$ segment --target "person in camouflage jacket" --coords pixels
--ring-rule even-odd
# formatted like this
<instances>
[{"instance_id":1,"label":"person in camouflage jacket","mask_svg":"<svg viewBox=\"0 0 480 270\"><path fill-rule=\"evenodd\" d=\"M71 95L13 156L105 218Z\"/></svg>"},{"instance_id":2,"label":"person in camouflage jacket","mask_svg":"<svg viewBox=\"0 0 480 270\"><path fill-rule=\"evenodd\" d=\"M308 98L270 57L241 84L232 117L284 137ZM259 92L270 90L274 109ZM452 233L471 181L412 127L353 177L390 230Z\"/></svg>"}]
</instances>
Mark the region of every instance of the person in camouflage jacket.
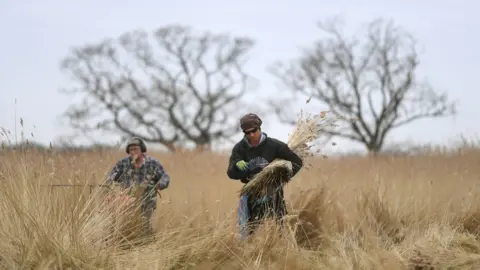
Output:
<instances>
[{"instance_id":1,"label":"person in camouflage jacket","mask_svg":"<svg viewBox=\"0 0 480 270\"><path fill-rule=\"evenodd\" d=\"M107 180L107 184L119 183L121 187L132 193L135 187L144 186L145 190L142 196L141 211L146 222L147 230L151 232L153 231L151 222L151 218L156 208L157 191L165 189L169 186L170 178L161 163L156 159L145 154L147 150L145 142L138 137L134 137L127 142L126 151L129 156L123 158L118 161L108 175Z\"/></svg>"}]
</instances>

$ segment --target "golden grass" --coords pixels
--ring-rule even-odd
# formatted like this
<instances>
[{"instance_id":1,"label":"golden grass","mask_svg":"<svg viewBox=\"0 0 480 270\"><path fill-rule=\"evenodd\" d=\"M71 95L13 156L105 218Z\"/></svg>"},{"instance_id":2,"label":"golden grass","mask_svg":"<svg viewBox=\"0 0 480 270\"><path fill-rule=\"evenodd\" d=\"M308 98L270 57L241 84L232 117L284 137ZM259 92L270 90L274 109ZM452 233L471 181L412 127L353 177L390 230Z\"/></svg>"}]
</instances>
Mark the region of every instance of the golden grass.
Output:
<instances>
[{"instance_id":1,"label":"golden grass","mask_svg":"<svg viewBox=\"0 0 480 270\"><path fill-rule=\"evenodd\" d=\"M480 243L478 238L480 231L480 204L478 199L480 175L480 152L474 149L449 155L438 154L413 157L344 158L312 160L312 168L302 171L285 187L289 212L287 229L281 232L270 226L262 227L253 239L243 242L237 240L235 225L238 192L242 186L240 182L227 179L226 175L227 157L209 153L151 154L161 160L172 179L170 187L160 195L154 225L157 233L153 241L142 243L137 236L126 239L110 231L112 223L117 217L110 205L98 196L88 197L89 188L50 188L43 186L52 183L101 183L103 175L122 156L122 152L91 152L54 154L30 152L26 153L0 152L0 265L2 269L282 269L427 269L433 267L440 269L480 269Z\"/></svg>"}]
</instances>

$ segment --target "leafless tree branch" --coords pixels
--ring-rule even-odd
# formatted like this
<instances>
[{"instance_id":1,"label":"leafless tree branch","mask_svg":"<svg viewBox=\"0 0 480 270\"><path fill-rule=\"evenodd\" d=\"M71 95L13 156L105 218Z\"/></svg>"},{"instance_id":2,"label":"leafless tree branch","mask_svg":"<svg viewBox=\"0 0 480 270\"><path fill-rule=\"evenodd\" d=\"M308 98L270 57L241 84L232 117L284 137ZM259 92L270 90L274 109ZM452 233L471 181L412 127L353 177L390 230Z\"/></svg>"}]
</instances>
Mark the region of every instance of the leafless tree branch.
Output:
<instances>
[{"instance_id":1,"label":"leafless tree branch","mask_svg":"<svg viewBox=\"0 0 480 270\"><path fill-rule=\"evenodd\" d=\"M237 122L235 117L242 105L241 100L251 87L250 82L255 82L243 70L247 54L255 43L249 38L233 38L227 35L207 33L194 34L190 28L181 26L167 26L157 30L151 35L143 31L136 31L124 34L116 39L74 49L62 62L62 69L70 74L75 84L69 89L71 93L80 94L85 98L81 103L72 105L64 114L73 128L85 132L97 130L109 132L118 132L122 135L143 137L147 142L160 143L173 152L177 143L190 142L198 146L210 145L216 139L227 139L237 133Z\"/></svg>"},{"instance_id":2,"label":"leafless tree branch","mask_svg":"<svg viewBox=\"0 0 480 270\"><path fill-rule=\"evenodd\" d=\"M394 129L419 119L455 115L456 104L449 101L445 93L439 93L426 83L421 84L414 74L419 64L415 41L413 37L392 23L379 19L370 22L364 36L347 38L339 26L338 21L334 19L326 23L319 23L319 28L328 36L316 42L312 48L304 49L301 56L287 65L278 63L271 68L272 74L294 93L300 93L326 104L334 115L342 119L356 118L356 121L347 121L347 130L324 130L324 132L349 139L364 144L369 151L374 152L380 151L389 132ZM274 111L279 114L278 108L273 107Z\"/></svg>"}]
</instances>

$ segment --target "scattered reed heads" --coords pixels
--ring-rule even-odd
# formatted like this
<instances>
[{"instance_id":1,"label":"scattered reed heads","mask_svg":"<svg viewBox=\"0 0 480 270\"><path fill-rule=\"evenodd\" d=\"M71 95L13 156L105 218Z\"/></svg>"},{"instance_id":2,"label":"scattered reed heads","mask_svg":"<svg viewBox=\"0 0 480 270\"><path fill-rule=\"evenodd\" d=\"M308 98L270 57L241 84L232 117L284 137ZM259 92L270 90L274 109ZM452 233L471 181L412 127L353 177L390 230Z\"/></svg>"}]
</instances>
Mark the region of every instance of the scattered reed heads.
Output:
<instances>
[{"instance_id":1,"label":"scattered reed heads","mask_svg":"<svg viewBox=\"0 0 480 270\"><path fill-rule=\"evenodd\" d=\"M310 150L314 145L313 143L319 138L321 130L327 125L331 125L334 123L326 118L327 111L323 111L315 115L309 114L305 115L301 112L296 124L296 127L293 132L289 137L287 145L302 159L305 168L309 166L307 159L314 155ZM240 191L240 196L246 195L261 196L269 194L274 190L279 188L284 185L289 181L292 170L292 163L288 161L280 159L276 159L268 165L260 172L253 177L251 181L244 185Z\"/></svg>"}]
</instances>

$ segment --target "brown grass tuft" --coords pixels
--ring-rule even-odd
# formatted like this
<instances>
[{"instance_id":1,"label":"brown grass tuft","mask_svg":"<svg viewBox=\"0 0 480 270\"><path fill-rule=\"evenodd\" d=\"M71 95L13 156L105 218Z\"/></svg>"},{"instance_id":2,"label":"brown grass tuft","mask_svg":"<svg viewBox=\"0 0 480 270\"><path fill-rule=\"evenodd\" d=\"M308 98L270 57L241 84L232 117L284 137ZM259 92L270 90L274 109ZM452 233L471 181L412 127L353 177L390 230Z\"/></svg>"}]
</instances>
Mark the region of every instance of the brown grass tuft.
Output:
<instances>
[{"instance_id":1,"label":"brown grass tuft","mask_svg":"<svg viewBox=\"0 0 480 270\"><path fill-rule=\"evenodd\" d=\"M171 186L158 197L158 208L154 218L155 235L151 239L128 230L136 225L134 213L128 207L114 206L103 199L108 190L94 187L92 196L88 184L101 184L104 175L123 154L122 152L79 152L75 153L3 152L0 158L0 269L269 269L430 269L478 269L480 265L479 221L480 217L479 188L478 182L480 151L471 149L447 155L439 153L412 157L380 157L374 158L346 157L335 159L309 158L311 169L302 171L285 187L289 213L287 226L281 229L268 222L248 241L237 241L236 216L235 212L238 202L237 192L241 184L228 179L225 173L228 157L208 153L150 154L160 159L172 178ZM84 184L80 187L49 187L48 184Z\"/></svg>"}]
</instances>

